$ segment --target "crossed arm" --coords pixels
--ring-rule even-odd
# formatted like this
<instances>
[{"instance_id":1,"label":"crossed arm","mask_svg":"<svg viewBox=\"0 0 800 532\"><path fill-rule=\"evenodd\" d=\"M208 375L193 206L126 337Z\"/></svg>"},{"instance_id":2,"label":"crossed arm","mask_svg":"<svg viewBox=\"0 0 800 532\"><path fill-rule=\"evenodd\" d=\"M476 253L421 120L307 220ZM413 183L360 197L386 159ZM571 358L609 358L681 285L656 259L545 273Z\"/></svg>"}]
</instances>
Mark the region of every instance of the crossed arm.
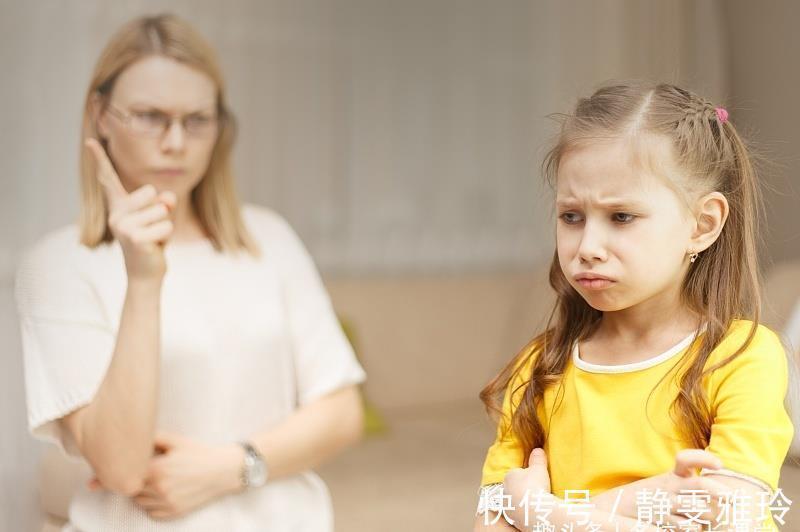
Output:
<instances>
[{"instance_id":1,"label":"crossed arm","mask_svg":"<svg viewBox=\"0 0 800 532\"><path fill-rule=\"evenodd\" d=\"M599 530L619 531L622 524L623 529L648 530L661 530L656 524L640 522L637 505L636 493L646 489L652 493L657 489L674 496L682 490L689 489L702 490L712 496L711 503L702 517L715 530L720 523L718 519L724 515L721 510L717 496L723 493L737 493L746 500L758 501L763 487L750 481L721 474L694 475L693 469L701 467L716 470L722 468L719 460L708 452L699 450L684 450L677 454L675 471L643 479L609 490L590 499L590 507L580 513L582 518L599 526ZM531 455L529 468L512 470L506 475L504 492L511 495L511 505L514 509L506 513L516 526L511 525L497 512L491 511L475 516L474 531L495 530L528 530L523 525L526 517L523 508L519 503L527 490L534 492L540 489L545 493L543 501L552 512L548 516L548 521L558 529L576 520L570 516L564 501L549 493L550 487L545 458L543 454L538 457ZM747 524L747 530L755 530L760 523L759 516L753 512L749 515L737 515L737 526ZM681 522L687 522L688 515L676 510L668 518L670 524L676 526Z\"/></svg>"},{"instance_id":2,"label":"crossed arm","mask_svg":"<svg viewBox=\"0 0 800 532\"><path fill-rule=\"evenodd\" d=\"M140 488L129 496L154 519L169 519L178 517L221 497L242 490L240 475L243 459L243 449L237 444L210 445L178 435L156 432L155 443L160 452L151 458ZM263 455L269 469L269 479L274 480L313 468L359 440L363 433L363 409L360 394L356 385L350 385L331 392L297 409L279 424L251 435L248 439ZM96 478L90 485L91 490L107 488Z\"/></svg>"}]
</instances>

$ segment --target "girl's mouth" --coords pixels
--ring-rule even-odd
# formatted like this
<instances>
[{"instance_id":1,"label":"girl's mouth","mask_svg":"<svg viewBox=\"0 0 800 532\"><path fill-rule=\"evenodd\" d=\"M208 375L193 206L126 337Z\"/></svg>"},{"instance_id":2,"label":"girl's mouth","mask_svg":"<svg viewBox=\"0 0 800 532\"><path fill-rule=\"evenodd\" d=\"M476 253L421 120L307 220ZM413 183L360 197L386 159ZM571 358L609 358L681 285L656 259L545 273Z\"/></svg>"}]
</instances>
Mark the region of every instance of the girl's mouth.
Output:
<instances>
[{"instance_id":1,"label":"girl's mouth","mask_svg":"<svg viewBox=\"0 0 800 532\"><path fill-rule=\"evenodd\" d=\"M585 277L581 278L578 278L577 281L583 288L594 290L601 290L609 287L613 285L615 281L609 279L603 278L590 278Z\"/></svg>"}]
</instances>

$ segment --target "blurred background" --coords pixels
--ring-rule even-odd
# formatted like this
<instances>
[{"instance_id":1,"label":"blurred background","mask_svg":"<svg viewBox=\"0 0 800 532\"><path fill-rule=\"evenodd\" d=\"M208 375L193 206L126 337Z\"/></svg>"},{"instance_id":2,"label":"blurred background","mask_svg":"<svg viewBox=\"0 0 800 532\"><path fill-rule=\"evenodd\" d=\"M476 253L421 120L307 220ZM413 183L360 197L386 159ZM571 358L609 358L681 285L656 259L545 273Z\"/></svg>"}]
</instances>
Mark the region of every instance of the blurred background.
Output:
<instances>
[{"instance_id":1,"label":"blurred background","mask_svg":"<svg viewBox=\"0 0 800 532\"><path fill-rule=\"evenodd\" d=\"M568 111L577 99L609 79L638 77L680 83L730 110L732 120L766 156L767 218L762 255L767 286L766 321L790 340L800 327L800 163L799 50L800 2L772 0L636 1L394 0L65 1L17 2L0 0L0 103L4 125L0 130L0 331L3 341L0 375L2 398L0 531L41 530L42 520L58 523L76 475L70 470L42 475L38 467L48 452L27 435L21 352L12 295L13 274L20 252L48 231L77 219L79 124L89 75L101 48L120 25L135 16L170 11L191 21L218 51L228 83L229 98L240 125L234 162L242 201L270 206L288 219L314 256L369 377L363 391L376 412L375 428L362 445L321 469L333 495L338 531L381 530L467 530L472 524L483 457L494 433L477 396L481 388L541 326L551 300L544 273L554 248L551 196L539 173L542 157L556 128L548 113ZM800 487L800 475L787 464L782 484Z\"/></svg>"}]
</instances>

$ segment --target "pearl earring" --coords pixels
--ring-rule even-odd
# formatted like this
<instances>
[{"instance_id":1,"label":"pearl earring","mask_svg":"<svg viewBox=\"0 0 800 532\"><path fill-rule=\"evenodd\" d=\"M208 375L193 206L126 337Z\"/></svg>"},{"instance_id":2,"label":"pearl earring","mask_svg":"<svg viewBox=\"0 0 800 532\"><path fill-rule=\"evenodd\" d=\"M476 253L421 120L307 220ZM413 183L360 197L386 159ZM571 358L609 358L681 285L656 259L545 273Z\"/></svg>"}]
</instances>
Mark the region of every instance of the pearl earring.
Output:
<instances>
[{"instance_id":1,"label":"pearl earring","mask_svg":"<svg viewBox=\"0 0 800 532\"><path fill-rule=\"evenodd\" d=\"M698 257L699 254L696 252L694 252L690 254L690 263L694 263Z\"/></svg>"}]
</instances>

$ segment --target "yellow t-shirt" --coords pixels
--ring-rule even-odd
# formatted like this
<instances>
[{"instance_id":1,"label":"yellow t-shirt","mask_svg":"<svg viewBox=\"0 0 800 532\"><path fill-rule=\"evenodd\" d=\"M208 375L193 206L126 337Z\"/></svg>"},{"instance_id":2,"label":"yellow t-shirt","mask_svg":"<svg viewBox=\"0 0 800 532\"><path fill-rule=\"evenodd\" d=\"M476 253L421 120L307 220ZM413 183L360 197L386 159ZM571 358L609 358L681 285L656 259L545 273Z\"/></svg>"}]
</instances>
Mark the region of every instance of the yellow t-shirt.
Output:
<instances>
[{"instance_id":1,"label":"yellow t-shirt","mask_svg":"<svg viewBox=\"0 0 800 532\"><path fill-rule=\"evenodd\" d=\"M581 360L576 345L561 382L546 389L543 404L539 405L538 416L548 437L545 443L553 495L563 498L566 490L588 490L591 497L615 487L673 470L676 452L692 446L683 440L668 412L679 388L674 371L659 383L660 379L675 366L692 342L692 335L661 355L638 363L615 366L594 365ZM788 382L788 369L784 350L777 334L760 325L748 348L734 360L705 378L704 385L713 416L712 434L707 450L722 459L724 473L749 479L765 488L777 489L781 467L792 440L794 429L784 405ZM481 486L500 483L511 468L523 467L524 450L513 432L502 434L524 391L523 386L511 397L507 391L503 403L503 417L498 427L497 439L489 449L484 463ZM752 325L751 321L741 320L735 322L706 362L708 367L728 357L742 344ZM514 389L524 379L529 379L533 361L532 357L507 389ZM557 392L561 398L559 408L553 409Z\"/></svg>"}]
</instances>

